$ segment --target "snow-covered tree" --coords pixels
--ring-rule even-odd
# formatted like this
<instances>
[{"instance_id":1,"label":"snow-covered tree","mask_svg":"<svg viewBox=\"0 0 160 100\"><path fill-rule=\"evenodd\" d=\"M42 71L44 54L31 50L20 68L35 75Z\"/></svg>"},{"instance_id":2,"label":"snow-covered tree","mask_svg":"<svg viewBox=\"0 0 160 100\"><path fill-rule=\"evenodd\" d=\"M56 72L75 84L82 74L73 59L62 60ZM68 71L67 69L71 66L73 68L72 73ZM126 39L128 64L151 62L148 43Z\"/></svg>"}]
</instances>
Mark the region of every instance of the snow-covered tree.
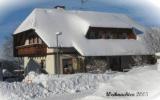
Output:
<instances>
[{"instance_id":1,"label":"snow-covered tree","mask_svg":"<svg viewBox=\"0 0 160 100\"><path fill-rule=\"evenodd\" d=\"M160 28L156 27L150 27L152 28L148 28L147 27L146 32L143 37L144 40L150 52L155 53L156 52L160 52Z\"/></svg>"},{"instance_id":2,"label":"snow-covered tree","mask_svg":"<svg viewBox=\"0 0 160 100\"><path fill-rule=\"evenodd\" d=\"M3 62L3 66L2 67L6 69L11 70L9 69L13 70L18 68L19 69L21 64L23 64L23 59L15 58L13 55L13 39L12 35L9 35L5 37L5 40L2 46L2 59L0 60L2 64Z\"/></svg>"},{"instance_id":3,"label":"snow-covered tree","mask_svg":"<svg viewBox=\"0 0 160 100\"><path fill-rule=\"evenodd\" d=\"M3 59L11 60L15 59L13 56L13 39L11 35L5 37L5 41L2 46L2 50L3 48L2 53L3 51L2 55Z\"/></svg>"}]
</instances>

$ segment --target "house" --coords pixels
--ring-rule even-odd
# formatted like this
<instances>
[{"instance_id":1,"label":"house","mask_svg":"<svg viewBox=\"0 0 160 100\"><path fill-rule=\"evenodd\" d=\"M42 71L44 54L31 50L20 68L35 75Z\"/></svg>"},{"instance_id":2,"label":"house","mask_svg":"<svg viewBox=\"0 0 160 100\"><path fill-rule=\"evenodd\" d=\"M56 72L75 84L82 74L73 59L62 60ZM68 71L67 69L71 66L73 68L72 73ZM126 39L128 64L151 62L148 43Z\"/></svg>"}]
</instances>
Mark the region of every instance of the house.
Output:
<instances>
[{"instance_id":1,"label":"house","mask_svg":"<svg viewBox=\"0 0 160 100\"><path fill-rule=\"evenodd\" d=\"M99 71L103 72L108 69L122 71L125 69L128 69L132 66L145 63L149 64L151 63L155 63L154 59L154 54L152 54L147 50L145 45L141 39L141 37L145 32L145 28L134 21L127 16L123 14L111 13L106 13L90 11L81 11L58 9L38 9L34 9L32 12L15 31L13 35L14 39L14 57L24 57L24 66L26 70L30 70L41 71L51 74L55 74L59 73L64 74L70 73L85 72L94 72ZM58 35L57 32L62 33L61 35Z\"/></svg>"}]
</instances>

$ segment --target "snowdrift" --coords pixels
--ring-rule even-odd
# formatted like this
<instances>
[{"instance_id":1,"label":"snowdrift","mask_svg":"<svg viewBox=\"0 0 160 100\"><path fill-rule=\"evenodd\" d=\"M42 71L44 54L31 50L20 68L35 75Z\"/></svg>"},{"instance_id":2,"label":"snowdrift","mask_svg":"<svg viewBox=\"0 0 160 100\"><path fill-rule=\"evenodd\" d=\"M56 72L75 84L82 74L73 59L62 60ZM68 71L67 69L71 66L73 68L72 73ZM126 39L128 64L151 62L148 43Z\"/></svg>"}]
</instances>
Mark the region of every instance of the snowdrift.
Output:
<instances>
[{"instance_id":1,"label":"snowdrift","mask_svg":"<svg viewBox=\"0 0 160 100\"><path fill-rule=\"evenodd\" d=\"M103 83L99 83L99 87L98 88L94 94L83 98L79 100L160 100L160 86L159 88L160 80L160 72L156 70L156 66L146 66L142 68L138 68L134 69L127 73L119 75L115 77L107 82Z\"/></svg>"},{"instance_id":2,"label":"snowdrift","mask_svg":"<svg viewBox=\"0 0 160 100\"><path fill-rule=\"evenodd\" d=\"M38 75L33 72L31 72L24 80L24 82L28 82L28 78L29 80L29 84L30 82L36 84L37 84L41 86L54 94L72 93L82 92L89 89L95 89L98 84L98 82L103 82L107 81L115 76L120 73L117 72L117 73L112 72L104 74L90 74L84 73L69 75L46 75L44 74Z\"/></svg>"},{"instance_id":3,"label":"snowdrift","mask_svg":"<svg viewBox=\"0 0 160 100\"><path fill-rule=\"evenodd\" d=\"M2 95L4 97L0 97L0 99L1 100L29 100L37 98L45 98L49 96L69 94L72 94L86 91L87 90L95 89L97 87L98 83L99 82L103 82L108 80L120 73L109 72L105 74L87 74L83 73L71 75L50 75L40 74L40 75L34 72L30 72L23 81L24 82L13 82L15 83L0 82L0 96Z\"/></svg>"},{"instance_id":4,"label":"snowdrift","mask_svg":"<svg viewBox=\"0 0 160 100\"><path fill-rule=\"evenodd\" d=\"M136 68L135 68L130 71L126 73L112 72L107 72L103 74L94 74L82 73L71 75L50 75L40 74L40 75L33 72L29 73L29 75L22 81L24 82L16 82L12 83L0 82L0 100L36 100L45 100L49 98L54 99L52 100L159 100L160 98L160 86L159 88L160 80L160 73L157 69L157 65L153 65L155 66L143 66ZM106 94L106 92L110 92L112 93L116 92L119 93L123 93L127 92L132 94L136 94L138 92L143 92L147 93L143 96L112 96L114 95L108 96ZM85 95L86 91L93 91L87 94L88 96ZM58 95L62 98L60 99L56 96ZM79 95L77 94L81 94L80 96L76 96L74 95Z\"/></svg>"}]
</instances>

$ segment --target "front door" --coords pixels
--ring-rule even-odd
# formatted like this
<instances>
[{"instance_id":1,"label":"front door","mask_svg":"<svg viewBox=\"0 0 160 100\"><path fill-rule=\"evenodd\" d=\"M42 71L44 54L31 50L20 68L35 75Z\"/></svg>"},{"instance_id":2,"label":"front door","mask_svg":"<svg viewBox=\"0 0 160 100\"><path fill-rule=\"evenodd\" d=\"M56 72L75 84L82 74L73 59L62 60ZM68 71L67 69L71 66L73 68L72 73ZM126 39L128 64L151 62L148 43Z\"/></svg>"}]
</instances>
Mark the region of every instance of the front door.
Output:
<instances>
[{"instance_id":1,"label":"front door","mask_svg":"<svg viewBox=\"0 0 160 100\"><path fill-rule=\"evenodd\" d=\"M63 74L72 74L73 72L73 63L72 58L67 58L62 60L63 70Z\"/></svg>"},{"instance_id":2,"label":"front door","mask_svg":"<svg viewBox=\"0 0 160 100\"><path fill-rule=\"evenodd\" d=\"M110 57L110 68L114 71L122 71L121 62L121 57L120 57L114 56L116 57Z\"/></svg>"}]
</instances>

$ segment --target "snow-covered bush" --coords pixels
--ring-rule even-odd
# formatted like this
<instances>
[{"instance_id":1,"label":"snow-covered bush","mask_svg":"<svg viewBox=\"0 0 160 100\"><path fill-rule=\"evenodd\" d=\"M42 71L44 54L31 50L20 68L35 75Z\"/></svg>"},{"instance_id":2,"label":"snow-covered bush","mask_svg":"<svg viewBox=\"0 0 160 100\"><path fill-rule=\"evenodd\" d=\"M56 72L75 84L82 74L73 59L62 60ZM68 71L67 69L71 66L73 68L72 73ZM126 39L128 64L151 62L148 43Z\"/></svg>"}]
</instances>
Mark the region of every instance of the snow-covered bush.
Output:
<instances>
[{"instance_id":1,"label":"snow-covered bush","mask_svg":"<svg viewBox=\"0 0 160 100\"><path fill-rule=\"evenodd\" d=\"M103 73L107 70L110 69L108 65L108 63L107 58L103 57L89 57L87 58L86 59L86 71L92 73Z\"/></svg>"}]
</instances>

